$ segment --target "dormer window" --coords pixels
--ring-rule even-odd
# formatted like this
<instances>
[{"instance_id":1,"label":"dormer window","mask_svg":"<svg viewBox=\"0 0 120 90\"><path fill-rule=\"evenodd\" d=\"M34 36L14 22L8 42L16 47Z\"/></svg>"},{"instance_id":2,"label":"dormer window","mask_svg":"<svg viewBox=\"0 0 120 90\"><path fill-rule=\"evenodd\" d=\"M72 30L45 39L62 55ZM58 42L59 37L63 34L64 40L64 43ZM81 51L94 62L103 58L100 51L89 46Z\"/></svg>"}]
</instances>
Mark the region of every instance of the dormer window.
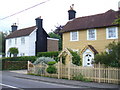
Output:
<instances>
[{"instance_id":1,"label":"dormer window","mask_svg":"<svg viewBox=\"0 0 120 90\"><path fill-rule=\"evenodd\" d=\"M88 30L87 31L87 40L96 40L96 29L90 29Z\"/></svg>"},{"instance_id":2,"label":"dormer window","mask_svg":"<svg viewBox=\"0 0 120 90\"><path fill-rule=\"evenodd\" d=\"M78 41L78 31L73 31L75 32L70 32L70 41Z\"/></svg>"},{"instance_id":3,"label":"dormer window","mask_svg":"<svg viewBox=\"0 0 120 90\"><path fill-rule=\"evenodd\" d=\"M109 39L117 39L118 37L118 28L116 27L110 27L106 29L106 38Z\"/></svg>"}]
</instances>

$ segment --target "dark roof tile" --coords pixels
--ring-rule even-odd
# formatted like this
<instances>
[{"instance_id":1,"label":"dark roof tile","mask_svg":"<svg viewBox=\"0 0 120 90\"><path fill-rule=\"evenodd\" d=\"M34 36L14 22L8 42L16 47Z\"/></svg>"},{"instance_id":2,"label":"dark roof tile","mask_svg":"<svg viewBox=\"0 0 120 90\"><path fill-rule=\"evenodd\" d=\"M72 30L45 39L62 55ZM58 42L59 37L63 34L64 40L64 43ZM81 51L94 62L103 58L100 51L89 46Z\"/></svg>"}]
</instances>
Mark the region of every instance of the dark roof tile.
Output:
<instances>
[{"instance_id":1,"label":"dark roof tile","mask_svg":"<svg viewBox=\"0 0 120 90\"><path fill-rule=\"evenodd\" d=\"M17 30L13 32L9 35L6 37L6 39L18 37L31 35L30 34L36 29L36 26L32 26L32 27L25 28L23 29Z\"/></svg>"},{"instance_id":2,"label":"dark roof tile","mask_svg":"<svg viewBox=\"0 0 120 90\"><path fill-rule=\"evenodd\" d=\"M94 28L97 28L110 26L114 26L117 24L113 24L114 20L117 19L118 15L118 11L110 10L104 13L100 14L99 14L88 16L76 18L71 21L70 21L65 25L61 31L63 34L63 32L67 32L77 30L82 30Z\"/></svg>"}]
</instances>

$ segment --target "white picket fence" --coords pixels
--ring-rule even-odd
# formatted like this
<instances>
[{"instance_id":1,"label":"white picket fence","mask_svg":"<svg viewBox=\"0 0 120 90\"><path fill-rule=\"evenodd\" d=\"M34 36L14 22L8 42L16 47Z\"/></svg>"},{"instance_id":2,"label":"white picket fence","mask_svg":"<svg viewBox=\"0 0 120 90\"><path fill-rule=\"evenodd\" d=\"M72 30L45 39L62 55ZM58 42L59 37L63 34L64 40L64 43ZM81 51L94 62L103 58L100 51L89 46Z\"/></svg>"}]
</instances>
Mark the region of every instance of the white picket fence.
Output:
<instances>
[{"instance_id":1,"label":"white picket fence","mask_svg":"<svg viewBox=\"0 0 120 90\"><path fill-rule=\"evenodd\" d=\"M99 82L109 83L120 84L120 68L106 67L105 66L100 64L96 65L93 66L95 67L85 67L73 65L74 64L68 65L64 65L59 62L56 64L55 65L57 69L57 73L55 74L50 74L46 72L46 68L49 66L44 64L42 65L43 64L35 65L31 64L33 63L28 62L28 73L32 73L41 75L42 76L46 76L58 78L62 78L73 79L73 77L75 77L81 74L82 76L83 74L84 78L86 78L96 82L97 82L101 83Z\"/></svg>"}]
</instances>

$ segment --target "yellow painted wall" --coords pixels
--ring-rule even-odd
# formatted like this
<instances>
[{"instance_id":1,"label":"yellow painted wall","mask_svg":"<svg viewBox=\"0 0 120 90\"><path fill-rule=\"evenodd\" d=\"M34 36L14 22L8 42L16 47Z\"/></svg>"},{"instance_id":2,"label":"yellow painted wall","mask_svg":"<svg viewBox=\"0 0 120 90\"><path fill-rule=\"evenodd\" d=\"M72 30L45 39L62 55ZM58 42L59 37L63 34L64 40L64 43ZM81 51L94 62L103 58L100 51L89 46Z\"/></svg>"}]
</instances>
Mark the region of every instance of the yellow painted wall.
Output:
<instances>
[{"instance_id":1,"label":"yellow painted wall","mask_svg":"<svg viewBox=\"0 0 120 90\"><path fill-rule=\"evenodd\" d=\"M119 36L118 39L106 39L106 28L102 28L96 29L97 36L97 40L92 40L94 41L90 40L87 40L87 30L80 30L79 33L79 41L70 41L70 32L63 33L63 50L65 48L78 49L82 50L86 45L92 45L98 52L102 52L105 51L105 46L107 46L110 42L115 41L117 42L120 41L120 28L119 26L118 35Z\"/></svg>"}]
</instances>

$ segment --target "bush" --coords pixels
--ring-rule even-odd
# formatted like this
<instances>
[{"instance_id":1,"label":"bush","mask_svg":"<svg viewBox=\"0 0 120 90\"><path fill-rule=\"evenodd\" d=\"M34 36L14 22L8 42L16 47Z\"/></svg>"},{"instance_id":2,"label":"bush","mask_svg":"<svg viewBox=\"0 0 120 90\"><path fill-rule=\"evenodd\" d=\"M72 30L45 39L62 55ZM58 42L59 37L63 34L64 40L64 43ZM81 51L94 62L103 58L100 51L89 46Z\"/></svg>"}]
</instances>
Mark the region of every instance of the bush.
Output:
<instances>
[{"instance_id":1,"label":"bush","mask_svg":"<svg viewBox=\"0 0 120 90\"><path fill-rule=\"evenodd\" d=\"M51 65L50 64L46 70L48 73L53 74L57 72L57 70L55 66Z\"/></svg>"},{"instance_id":2,"label":"bush","mask_svg":"<svg viewBox=\"0 0 120 90\"><path fill-rule=\"evenodd\" d=\"M9 49L10 54L13 54L13 56L17 56L18 52L19 54L18 48L14 47L10 48Z\"/></svg>"},{"instance_id":3,"label":"bush","mask_svg":"<svg viewBox=\"0 0 120 90\"><path fill-rule=\"evenodd\" d=\"M108 52L103 52L99 54L96 55L94 59L95 61L95 63L101 62L99 63L104 64L107 66L116 67L120 67L120 42L113 42L109 44L107 44L109 45L105 47L108 49Z\"/></svg>"},{"instance_id":4,"label":"bush","mask_svg":"<svg viewBox=\"0 0 120 90\"><path fill-rule=\"evenodd\" d=\"M54 51L56 52L39 52L37 55L37 57L49 57L54 58L57 62L58 60L58 56L60 52L58 51Z\"/></svg>"},{"instance_id":5,"label":"bush","mask_svg":"<svg viewBox=\"0 0 120 90\"><path fill-rule=\"evenodd\" d=\"M84 76L80 73L79 75L75 75L73 78L73 80L84 81L92 81L90 79L84 78Z\"/></svg>"},{"instance_id":6,"label":"bush","mask_svg":"<svg viewBox=\"0 0 120 90\"><path fill-rule=\"evenodd\" d=\"M53 65L57 62L55 61L51 61L47 63L49 65Z\"/></svg>"},{"instance_id":7,"label":"bush","mask_svg":"<svg viewBox=\"0 0 120 90\"><path fill-rule=\"evenodd\" d=\"M82 65L81 59L79 54L78 53L73 51L69 49L68 49L72 55L73 56L72 59L72 63L78 66Z\"/></svg>"},{"instance_id":8,"label":"bush","mask_svg":"<svg viewBox=\"0 0 120 90\"><path fill-rule=\"evenodd\" d=\"M41 57L37 58L37 60L32 64L36 65L42 63L40 64L45 63L46 64L51 61L55 61L55 60L49 57Z\"/></svg>"}]
</instances>

